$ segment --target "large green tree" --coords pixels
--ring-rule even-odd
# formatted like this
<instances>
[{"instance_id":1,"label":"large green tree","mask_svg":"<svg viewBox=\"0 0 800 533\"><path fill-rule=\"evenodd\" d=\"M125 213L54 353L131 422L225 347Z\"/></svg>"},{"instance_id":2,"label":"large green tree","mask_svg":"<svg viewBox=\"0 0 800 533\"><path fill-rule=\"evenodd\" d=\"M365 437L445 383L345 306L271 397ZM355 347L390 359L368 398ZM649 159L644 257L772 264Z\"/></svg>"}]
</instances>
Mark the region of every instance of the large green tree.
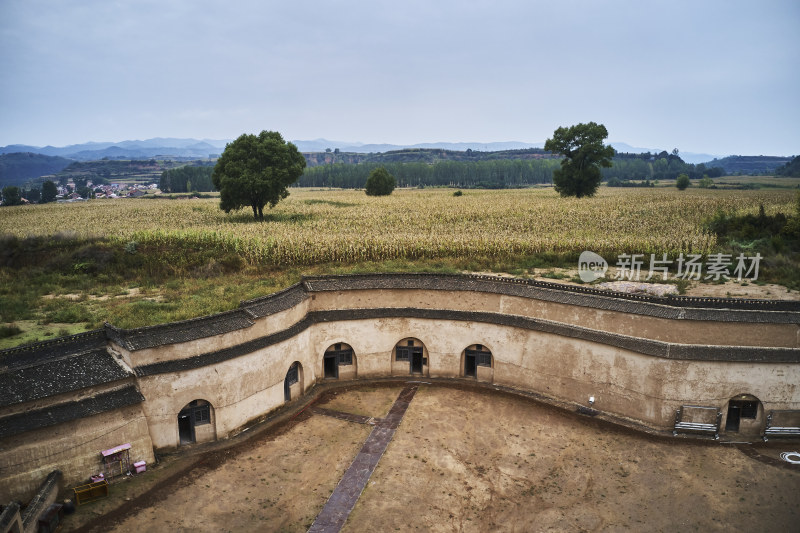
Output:
<instances>
[{"instance_id":1,"label":"large green tree","mask_svg":"<svg viewBox=\"0 0 800 533\"><path fill-rule=\"evenodd\" d=\"M3 205L9 206L20 205L22 204L22 198L21 193L19 187L15 186L7 186L2 189Z\"/></svg>"},{"instance_id":2,"label":"large green tree","mask_svg":"<svg viewBox=\"0 0 800 533\"><path fill-rule=\"evenodd\" d=\"M256 219L263 219L263 208L268 203L272 208L282 199L289 195L288 186L298 180L306 165L305 159L294 144L284 141L280 133L271 131L262 131L259 135L243 134L231 143L227 144L214 169L212 179L214 186L220 193L220 208L227 212L250 206Z\"/></svg>"},{"instance_id":3,"label":"large green tree","mask_svg":"<svg viewBox=\"0 0 800 533\"><path fill-rule=\"evenodd\" d=\"M581 123L568 128L560 127L555 130L552 138L547 140L544 146L545 150L562 155L561 168L554 171L553 178L555 189L562 196L590 197L594 195L602 180L600 167L610 167L612 158L615 153L614 147L603 145L604 140L609 135L604 125L590 122L586 124Z\"/></svg>"},{"instance_id":4,"label":"large green tree","mask_svg":"<svg viewBox=\"0 0 800 533\"><path fill-rule=\"evenodd\" d=\"M371 172L365 183L365 191L368 196L379 196L390 195L393 191L396 185L396 179L383 167L378 167Z\"/></svg>"},{"instance_id":5,"label":"large green tree","mask_svg":"<svg viewBox=\"0 0 800 533\"><path fill-rule=\"evenodd\" d=\"M42 185L41 199L41 203L47 203L55 201L58 191L56 184L50 180L46 180Z\"/></svg>"}]
</instances>

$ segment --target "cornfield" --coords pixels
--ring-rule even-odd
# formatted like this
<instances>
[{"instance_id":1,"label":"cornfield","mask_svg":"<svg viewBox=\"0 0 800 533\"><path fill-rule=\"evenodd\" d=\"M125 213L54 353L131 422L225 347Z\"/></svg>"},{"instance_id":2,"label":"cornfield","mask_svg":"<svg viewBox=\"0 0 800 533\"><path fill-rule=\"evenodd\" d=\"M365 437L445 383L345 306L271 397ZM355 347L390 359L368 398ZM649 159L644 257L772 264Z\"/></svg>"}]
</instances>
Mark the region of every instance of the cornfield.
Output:
<instances>
[{"instance_id":1,"label":"cornfield","mask_svg":"<svg viewBox=\"0 0 800 533\"><path fill-rule=\"evenodd\" d=\"M125 244L131 241L162 246L203 246L241 255L247 262L277 265L456 257L513 257L544 252L653 253L709 253L716 247L716 237L703 229L703 221L719 210L730 212L756 212L762 203L768 213L792 213L793 195L791 191L715 191L659 189L616 190L604 189L593 199L561 199L550 189L482 191L472 190L457 198L447 189L397 190L389 197L368 197L359 191L294 189L286 200L269 212L264 222L254 222L249 210L225 215L218 207L218 200L96 200L84 203L10 207L0 209L0 232L22 237L70 233L78 237L102 237Z\"/></svg>"}]
</instances>

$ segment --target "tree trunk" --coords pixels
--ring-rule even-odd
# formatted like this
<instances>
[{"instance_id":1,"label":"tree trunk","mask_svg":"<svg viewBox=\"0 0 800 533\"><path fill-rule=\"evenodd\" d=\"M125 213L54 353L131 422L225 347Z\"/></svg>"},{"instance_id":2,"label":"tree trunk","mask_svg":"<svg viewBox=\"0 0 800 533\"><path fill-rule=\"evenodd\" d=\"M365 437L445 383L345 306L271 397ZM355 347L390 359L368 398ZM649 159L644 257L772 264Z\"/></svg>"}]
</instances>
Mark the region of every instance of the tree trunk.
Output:
<instances>
[{"instance_id":1,"label":"tree trunk","mask_svg":"<svg viewBox=\"0 0 800 533\"><path fill-rule=\"evenodd\" d=\"M257 220L259 219L258 215L258 211L257 206L254 202L251 206L253 210L254 215L254 219Z\"/></svg>"}]
</instances>

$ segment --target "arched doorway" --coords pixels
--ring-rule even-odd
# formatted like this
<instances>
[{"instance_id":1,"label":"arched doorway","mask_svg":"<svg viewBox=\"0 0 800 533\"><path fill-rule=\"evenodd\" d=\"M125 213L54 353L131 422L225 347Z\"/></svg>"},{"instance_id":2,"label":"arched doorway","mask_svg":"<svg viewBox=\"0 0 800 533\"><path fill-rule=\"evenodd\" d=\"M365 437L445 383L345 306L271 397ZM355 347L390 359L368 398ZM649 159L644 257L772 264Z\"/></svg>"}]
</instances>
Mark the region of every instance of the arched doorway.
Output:
<instances>
[{"instance_id":1,"label":"arched doorway","mask_svg":"<svg viewBox=\"0 0 800 533\"><path fill-rule=\"evenodd\" d=\"M303 394L303 371L302 366L299 362L295 361L288 370L284 380L284 398L287 403Z\"/></svg>"},{"instance_id":2,"label":"arched doorway","mask_svg":"<svg viewBox=\"0 0 800 533\"><path fill-rule=\"evenodd\" d=\"M482 344L474 344L467 347L462 354L462 363L461 368L463 377L472 378L481 381L493 382L493 357L491 351Z\"/></svg>"},{"instance_id":3,"label":"arched doorway","mask_svg":"<svg viewBox=\"0 0 800 533\"><path fill-rule=\"evenodd\" d=\"M201 399L190 401L180 412L177 417L178 425L178 439L179 445L184 445L199 442L205 442L215 440L215 423L213 409L209 402Z\"/></svg>"},{"instance_id":4,"label":"arched doorway","mask_svg":"<svg viewBox=\"0 0 800 533\"><path fill-rule=\"evenodd\" d=\"M738 433L746 435L759 433L763 425L762 421L763 417L763 408L759 399L752 395L748 394L742 394L734 397L729 400L726 413L725 432L734 433Z\"/></svg>"},{"instance_id":5,"label":"arched doorway","mask_svg":"<svg viewBox=\"0 0 800 533\"><path fill-rule=\"evenodd\" d=\"M429 369L428 352L424 345L419 339L413 338L405 338L396 344L392 354L392 374L399 375L407 374L429 376Z\"/></svg>"},{"instance_id":6,"label":"arched doorway","mask_svg":"<svg viewBox=\"0 0 800 533\"><path fill-rule=\"evenodd\" d=\"M323 370L322 374L325 379L355 379L357 372L357 363L355 354L351 346L345 343L337 343L328 347L323 356Z\"/></svg>"}]
</instances>

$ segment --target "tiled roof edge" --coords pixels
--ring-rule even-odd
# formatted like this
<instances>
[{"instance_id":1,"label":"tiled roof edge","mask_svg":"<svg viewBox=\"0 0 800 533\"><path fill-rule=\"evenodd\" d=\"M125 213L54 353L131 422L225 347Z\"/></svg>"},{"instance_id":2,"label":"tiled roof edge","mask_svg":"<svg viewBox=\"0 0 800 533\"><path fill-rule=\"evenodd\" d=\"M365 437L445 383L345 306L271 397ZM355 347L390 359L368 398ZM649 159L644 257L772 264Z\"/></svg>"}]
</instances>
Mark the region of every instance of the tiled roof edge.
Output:
<instances>
[{"instance_id":1,"label":"tiled roof edge","mask_svg":"<svg viewBox=\"0 0 800 533\"><path fill-rule=\"evenodd\" d=\"M68 354L89 351L105 343L106 337L103 329L96 329L76 334L0 350L0 368L4 367L13 368L17 366L30 364L30 358L38 356L44 359L55 357L62 357ZM47 355L48 349L53 349L54 355Z\"/></svg>"},{"instance_id":2,"label":"tiled roof edge","mask_svg":"<svg viewBox=\"0 0 800 533\"><path fill-rule=\"evenodd\" d=\"M106 329L110 339L118 343L128 350L133 351L182 342L186 342L249 327L254 324L251 314L238 308L230 311L169 323L130 329L121 329L107 324ZM220 326L218 330L209 335L209 326ZM174 334L182 334L178 340L174 338Z\"/></svg>"},{"instance_id":3,"label":"tiled roof edge","mask_svg":"<svg viewBox=\"0 0 800 533\"><path fill-rule=\"evenodd\" d=\"M269 295L241 302L239 307L245 311L258 318L264 317L282 311L289 309L295 306L308 298L308 294L305 286L301 281L285 289Z\"/></svg>"},{"instance_id":4,"label":"tiled roof edge","mask_svg":"<svg viewBox=\"0 0 800 533\"><path fill-rule=\"evenodd\" d=\"M0 418L0 438L6 437L86 417L143 402L145 399L135 386L135 385L131 384L118 389L80 400L70 402Z\"/></svg>"}]
</instances>

